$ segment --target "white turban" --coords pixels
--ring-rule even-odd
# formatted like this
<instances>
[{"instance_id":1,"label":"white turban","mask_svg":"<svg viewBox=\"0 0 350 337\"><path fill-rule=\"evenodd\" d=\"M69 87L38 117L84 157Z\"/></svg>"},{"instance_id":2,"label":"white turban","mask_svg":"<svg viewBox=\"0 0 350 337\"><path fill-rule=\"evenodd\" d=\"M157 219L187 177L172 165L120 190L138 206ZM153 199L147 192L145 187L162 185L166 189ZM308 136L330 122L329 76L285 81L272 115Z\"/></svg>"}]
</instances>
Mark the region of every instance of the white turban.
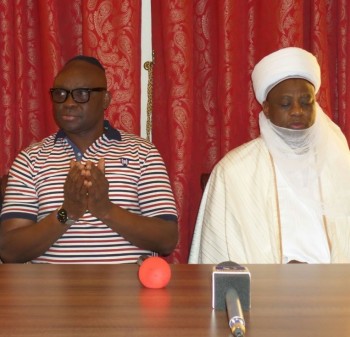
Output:
<instances>
[{"instance_id":1,"label":"white turban","mask_svg":"<svg viewBox=\"0 0 350 337\"><path fill-rule=\"evenodd\" d=\"M315 56L303 49L295 47L289 47L287 48L281 49L268 55L258 62L254 68L252 74L252 78L253 86L256 98L261 105L264 102L270 90L279 83L288 78L302 78L312 83L315 88L315 93L317 93L320 87L321 83L320 67Z\"/></svg>"}]
</instances>

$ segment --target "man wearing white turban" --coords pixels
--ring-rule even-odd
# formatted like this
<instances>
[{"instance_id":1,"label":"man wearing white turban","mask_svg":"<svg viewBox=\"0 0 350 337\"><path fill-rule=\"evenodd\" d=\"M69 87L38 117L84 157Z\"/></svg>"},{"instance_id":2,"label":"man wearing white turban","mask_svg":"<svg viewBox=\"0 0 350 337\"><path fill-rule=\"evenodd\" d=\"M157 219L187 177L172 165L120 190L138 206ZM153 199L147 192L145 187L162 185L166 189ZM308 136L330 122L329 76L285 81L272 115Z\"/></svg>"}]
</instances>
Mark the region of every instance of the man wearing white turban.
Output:
<instances>
[{"instance_id":1,"label":"man wearing white turban","mask_svg":"<svg viewBox=\"0 0 350 337\"><path fill-rule=\"evenodd\" d=\"M252 74L253 87L257 99L263 108L259 115L260 137L245 144L229 152L214 168L204 192L197 220L189 261L191 263L217 263L228 260L240 263L288 263L292 262L315 263L350 263L350 153L346 139L338 127L330 120L317 103L315 97L321 85L320 68L316 58L310 53L300 48L288 47L277 51L263 58L255 67Z\"/></svg>"}]
</instances>

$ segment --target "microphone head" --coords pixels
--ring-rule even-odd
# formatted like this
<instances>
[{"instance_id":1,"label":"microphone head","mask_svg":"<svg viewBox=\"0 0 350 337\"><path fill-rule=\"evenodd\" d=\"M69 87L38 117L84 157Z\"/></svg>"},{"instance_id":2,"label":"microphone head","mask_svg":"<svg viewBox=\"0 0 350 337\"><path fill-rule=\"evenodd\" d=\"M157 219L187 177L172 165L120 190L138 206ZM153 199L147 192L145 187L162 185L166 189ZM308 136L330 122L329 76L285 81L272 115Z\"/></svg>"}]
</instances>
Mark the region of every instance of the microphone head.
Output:
<instances>
[{"instance_id":1,"label":"microphone head","mask_svg":"<svg viewBox=\"0 0 350 337\"><path fill-rule=\"evenodd\" d=\"M250 302L250 286L251 276L249 270L245 267L231 261L226 261L215 266L212 275L212 307L220 310L224 310L226 306L225 301L225 294L230 288L234 288L238 293L243 310L246 311L250 310L251 303Z\"/></svg>"},{"instance_id":2,"label":"microphone head","mask_svg":"<svg viewBox=\"0 0 350 337\"><path fill-rule=\"evenodd\" d=\"M158 288L163 288L169 283L171 276L171 269L168 263L160 257L154 256L153 257L149 257L142 262L139 269L138 274L141 284L147 288L157 289Z\"/></svg>"}]
</instances>

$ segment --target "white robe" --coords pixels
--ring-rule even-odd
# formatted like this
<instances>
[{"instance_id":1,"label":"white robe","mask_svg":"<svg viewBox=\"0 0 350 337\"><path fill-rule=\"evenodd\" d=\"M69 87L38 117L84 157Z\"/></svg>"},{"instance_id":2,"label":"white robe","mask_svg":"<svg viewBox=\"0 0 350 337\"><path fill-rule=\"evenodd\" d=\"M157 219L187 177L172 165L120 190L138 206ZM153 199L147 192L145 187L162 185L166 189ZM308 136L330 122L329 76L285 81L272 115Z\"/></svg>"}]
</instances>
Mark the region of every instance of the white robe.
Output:
<instances>
[{"instance_id":1,"label":"white robe","mask_svg":"<svg viewBox=\"0 0 350 337\"><path fill-rule=\"evenodd\" d=\"M260 137L229 152L216 166L212 172L203 196L197 220L190 254L189 263L210 263L214 264L229 260L244 264L255 263L282 263L282 248L280 217L275 175L272 159L263 140ZM350 263L350 220L348 216L336 219L326 219L326 228L330 243L331 263ZM323 182L331 178L332 172L325 170L321 177ZM327 194L327 183L322 188Z\"/></svg>"}]
</instances>

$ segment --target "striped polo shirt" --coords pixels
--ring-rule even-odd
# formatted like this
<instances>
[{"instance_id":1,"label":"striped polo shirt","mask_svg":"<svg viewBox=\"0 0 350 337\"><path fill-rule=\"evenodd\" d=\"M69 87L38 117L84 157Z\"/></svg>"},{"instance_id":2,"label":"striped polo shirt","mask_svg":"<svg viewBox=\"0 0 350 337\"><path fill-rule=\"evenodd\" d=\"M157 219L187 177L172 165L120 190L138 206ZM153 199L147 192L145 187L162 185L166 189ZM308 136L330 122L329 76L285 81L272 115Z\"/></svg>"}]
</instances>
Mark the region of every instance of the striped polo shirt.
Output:
<instances>
[{"instance_id":1,"label":"striped polo shirt","mask_svg":"<svg viewBox=\"0 0 350 337\"><path fill-rule=\"evenodd\" d=\"M153 144L137 136L112 128L106 120L104 134L100 137L83 153L68 139L62 130L25 149L17 156L10 170L7 191L1 215L1 220L13 218L25 218L37 222L61 206L64 198L63 187L72 159L78 160L84 163L89 160L96 164L100 158L105 158L105 175L109 183L109 197L112 202L129 211L140 215L177 221L177 213L174 199L165 165L158 151ZM153 252L138 248L125 239L87 211L87 212L56 241L46 253L31 262L38 263L135 263L141 254L153 255Z\"/></svg>"}]
</instances>

